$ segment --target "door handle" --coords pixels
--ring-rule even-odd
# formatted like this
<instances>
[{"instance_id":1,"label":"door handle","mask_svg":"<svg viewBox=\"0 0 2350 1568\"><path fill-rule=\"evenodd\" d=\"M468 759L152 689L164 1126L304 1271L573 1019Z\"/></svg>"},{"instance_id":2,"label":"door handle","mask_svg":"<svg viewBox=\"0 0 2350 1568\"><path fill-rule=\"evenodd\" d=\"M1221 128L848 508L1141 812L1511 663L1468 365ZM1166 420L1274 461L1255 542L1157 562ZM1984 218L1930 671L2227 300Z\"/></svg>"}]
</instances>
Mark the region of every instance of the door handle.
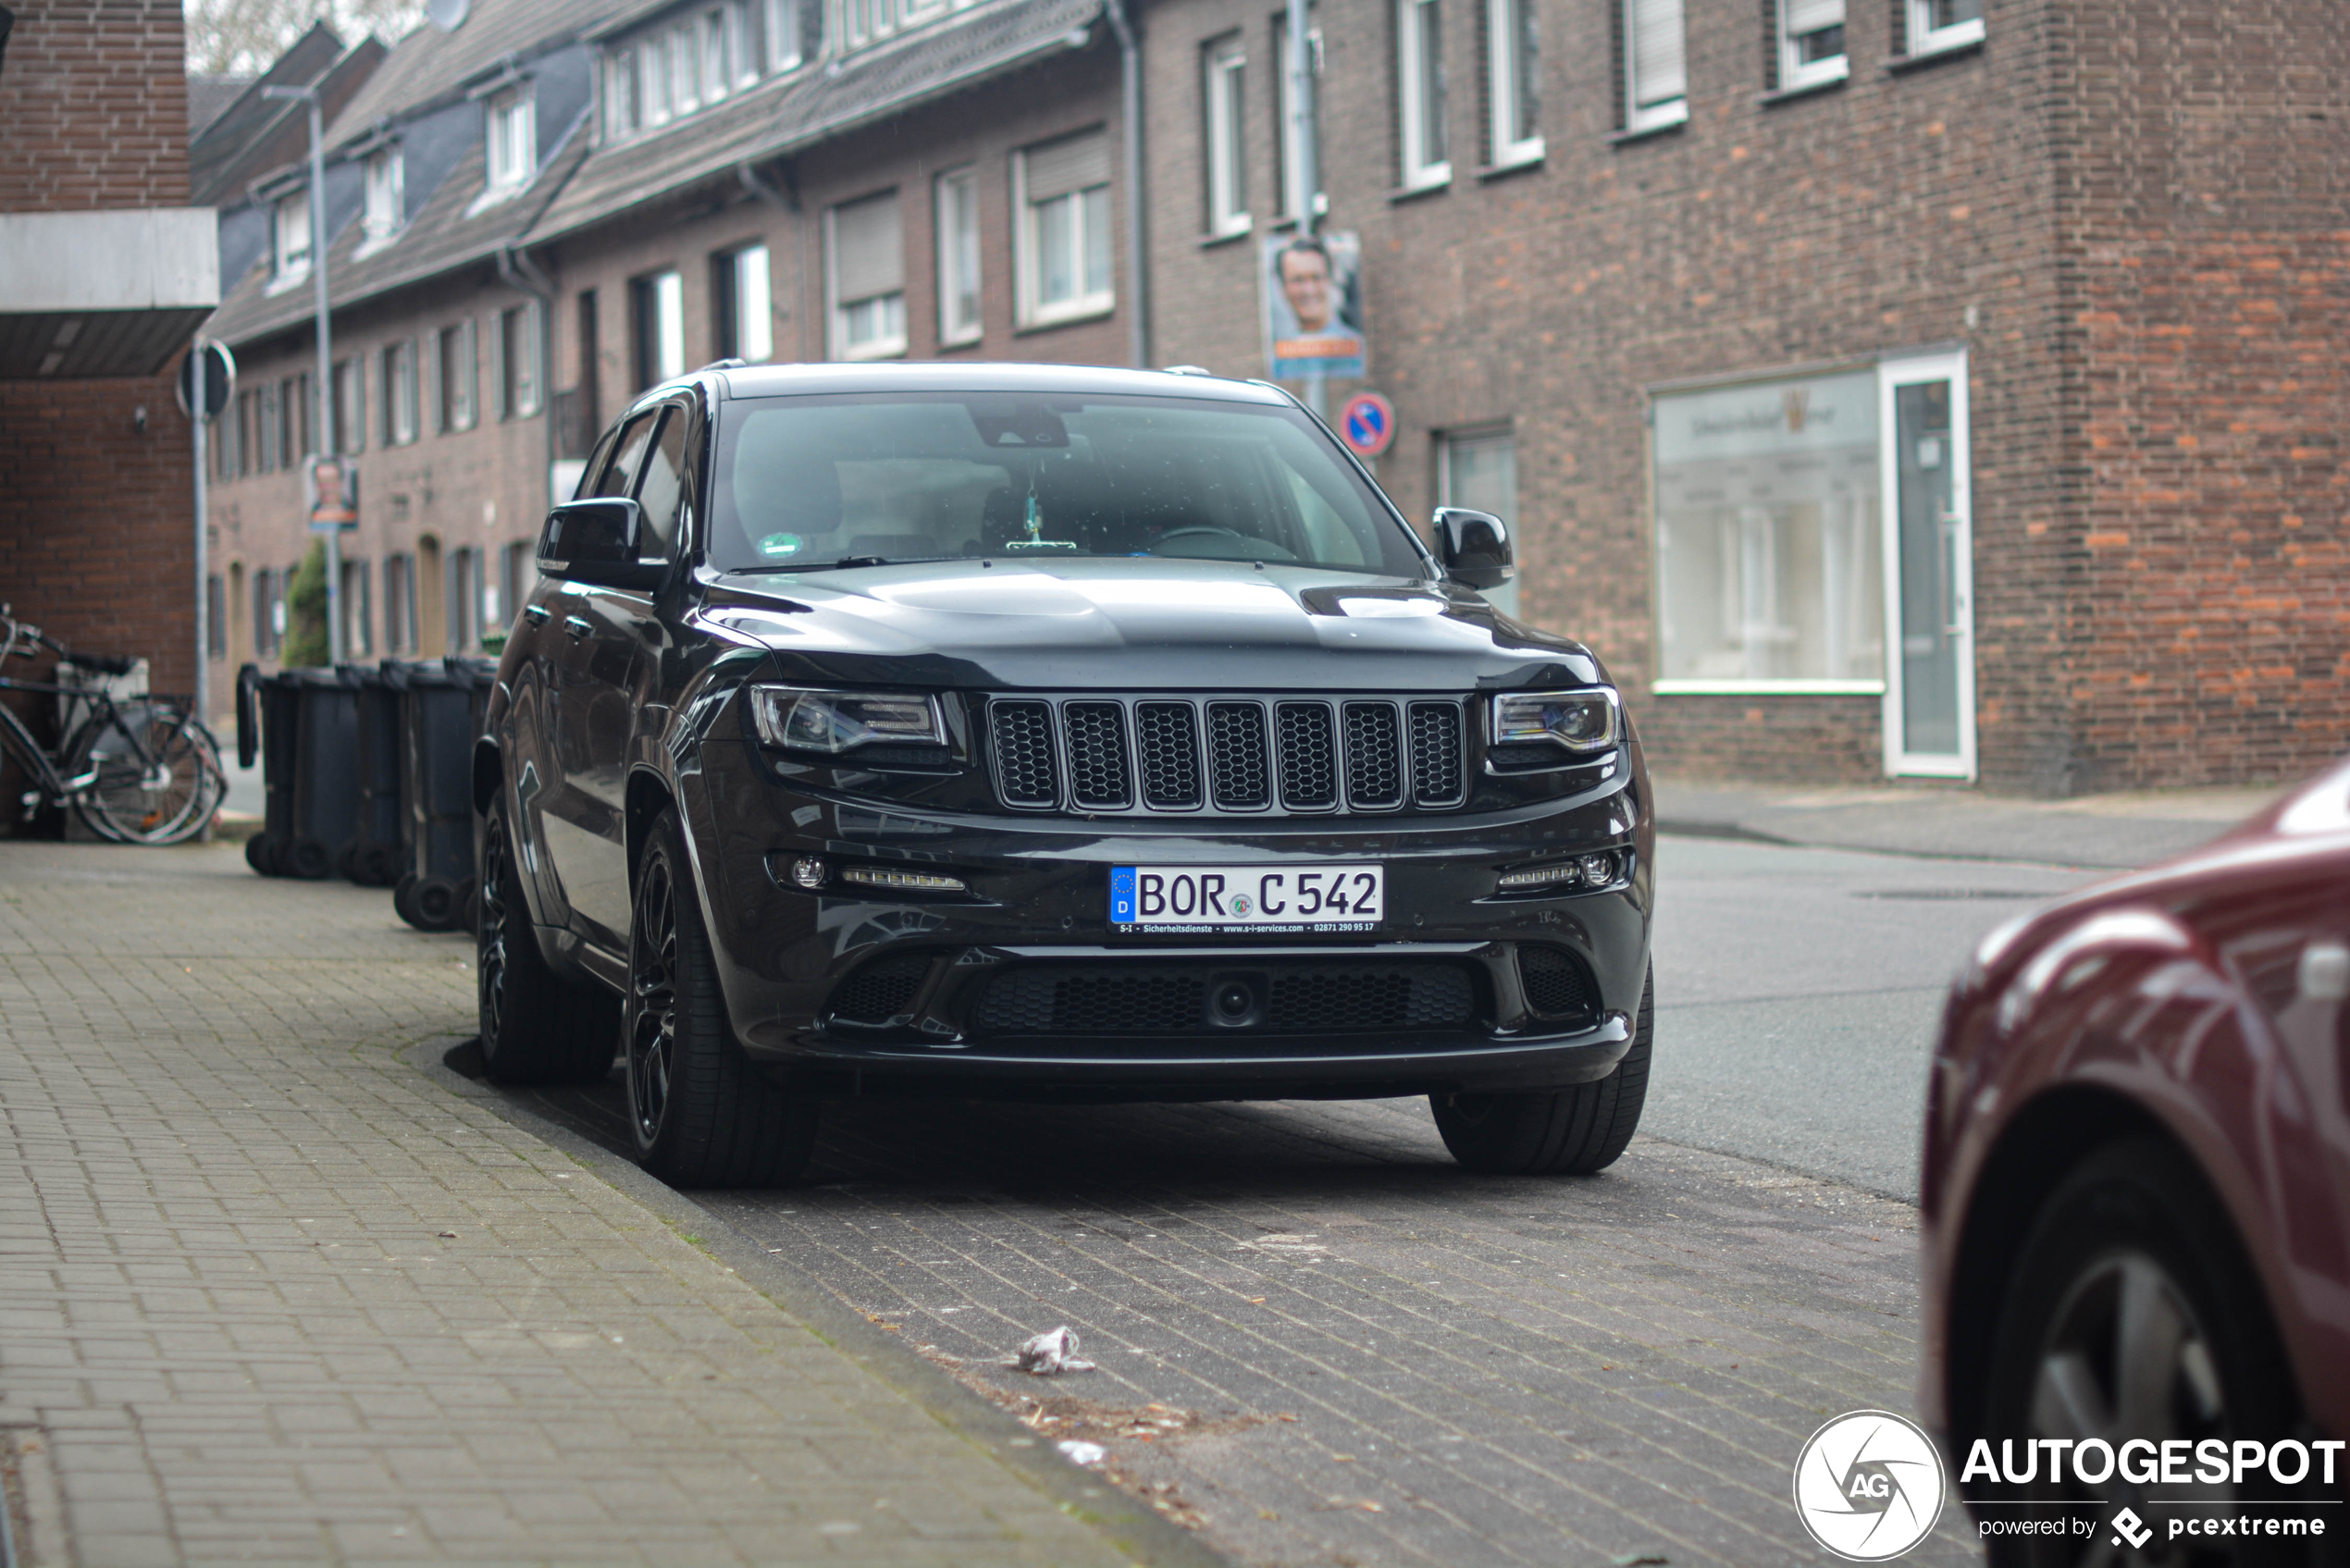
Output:
<instances>
[{"instance_id":1,"label":"door handle","mask_svg":"<svg viewBox=\"0 0 2350 1568\"><path fill-rule=\"evenodd\" d=\"M534 626L544 626L550 618L550 611L542 605L532 604L525 607L523 613L526 619Z\"/></svg>"},{"instance_id":2,"label":"door handle","mask_svg":"<svg viewBox=\"0 0 2350 1568\"><path fill-rule=\"evenodd\" d=\"M583 637L590 634L594 629L592 623L583 618L575 615L566 617L563 623L566 633L575 639Z\"/></svg>"}]
</instances>

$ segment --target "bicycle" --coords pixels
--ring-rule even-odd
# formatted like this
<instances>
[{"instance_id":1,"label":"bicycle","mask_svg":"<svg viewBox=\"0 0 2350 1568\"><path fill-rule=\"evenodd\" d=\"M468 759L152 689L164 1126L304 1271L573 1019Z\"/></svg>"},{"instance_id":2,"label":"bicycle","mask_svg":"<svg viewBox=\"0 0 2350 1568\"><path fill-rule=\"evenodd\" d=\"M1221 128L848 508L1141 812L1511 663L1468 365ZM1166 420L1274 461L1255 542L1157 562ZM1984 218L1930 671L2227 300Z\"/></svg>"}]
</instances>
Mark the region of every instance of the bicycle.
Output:
<instances>
[{"instance_id":1,"label":"bicycle","mask_svg":"<svg viewBox=\"0 0 2350 1568\"><path fill-rule=\"evenodd\" d=\"M0 755L14 759L35 784L21 796L22 820L31 821L44 806L60 810L69 804L94 833L117 843L171 845L192 838L208 823L227 793L228 782L214 737L183 700L157 694L117 699L102 689L0 676L0 689L70 697L88 706L54 753L43 747L20 716L0 704ZM136 663L131 659L74 654L62 643L9 615L9 605L0 606L0 664L11 657L33 658L42 647L83 667L112 675L128 674Z\"/></svg>"}]
</instances>

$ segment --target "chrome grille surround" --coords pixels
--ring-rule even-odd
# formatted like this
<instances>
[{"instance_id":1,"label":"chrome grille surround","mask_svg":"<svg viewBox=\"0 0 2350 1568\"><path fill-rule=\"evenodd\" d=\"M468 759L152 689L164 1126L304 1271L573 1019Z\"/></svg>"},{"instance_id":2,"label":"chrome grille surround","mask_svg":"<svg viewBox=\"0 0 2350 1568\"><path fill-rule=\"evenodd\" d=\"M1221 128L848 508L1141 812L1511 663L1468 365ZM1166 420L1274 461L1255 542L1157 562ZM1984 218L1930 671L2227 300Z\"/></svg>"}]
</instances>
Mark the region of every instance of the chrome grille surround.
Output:
<instances>
[{"instance_id":1,"label":"chrome grille surround","mask_svg":"<svg viewBox=\"0 0 2350 1568\"><path fill-rule=\"evenodd\" d=\"M1312 698L1246 696L1108 698L1086 695L993 697L984 726L998 799L1014 810L1107 814L1371 814L1459 808L1468 796L1465 699L1388 697Z\"/></svg>"}]
</instances>

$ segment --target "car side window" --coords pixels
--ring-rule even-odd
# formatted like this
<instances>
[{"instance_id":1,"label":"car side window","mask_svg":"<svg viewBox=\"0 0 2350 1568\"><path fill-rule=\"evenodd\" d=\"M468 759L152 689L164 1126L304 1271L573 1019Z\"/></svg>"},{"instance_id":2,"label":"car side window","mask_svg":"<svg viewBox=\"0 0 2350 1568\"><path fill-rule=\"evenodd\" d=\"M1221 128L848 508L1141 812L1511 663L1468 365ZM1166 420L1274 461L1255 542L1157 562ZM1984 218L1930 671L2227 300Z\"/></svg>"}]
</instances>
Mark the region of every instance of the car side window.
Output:
<instances>
[{"instance_id":1,"label":"car side window","mask_svg":"<svg viewBox=\"0 0 2350 1568\"><path fill-rule=\"evenodd\" d=\"M625 497L629 495L657 419L662 411L656 408L630 420L612 447L613 456L598 475L593 486L582 493L591 497Z\"/></svg>"},{"instance_id":2,"label":"car side window","mask_svg":"<svg viewBox=\"0 0 2350 1568\"><path fill-rule=\"evenodd\" d=\"M662 422L649 452L637 490L649 539L642 554L651 557L650 540L658 539L662 556L674 557L677 542L677 531L684 500L688 422L686 410L673 405L663 413Z\"/></svg>"}]
</instances>

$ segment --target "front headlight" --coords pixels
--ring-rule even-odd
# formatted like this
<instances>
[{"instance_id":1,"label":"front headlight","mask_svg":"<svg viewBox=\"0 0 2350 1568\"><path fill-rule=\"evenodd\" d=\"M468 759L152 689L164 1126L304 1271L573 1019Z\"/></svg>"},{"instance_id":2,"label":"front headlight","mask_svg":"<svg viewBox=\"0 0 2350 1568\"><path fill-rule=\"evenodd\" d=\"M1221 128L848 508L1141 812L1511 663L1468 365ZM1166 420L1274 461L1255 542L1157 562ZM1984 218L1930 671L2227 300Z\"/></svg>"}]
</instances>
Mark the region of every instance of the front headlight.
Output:
<instances>
[{"instance_id":1,"label":"front headlight","mask_svg":"<svg viewBox=\"0 0 2350 1568\"><path fill-rule=\"evenodd\" d=\"M754 721L761 739L770 746L837 754L874 742L946 745L946 737L935 698L927 695L871 692L841 692L764 685L750 690Z\"/></svg>"},{"instance_id":2,"label":"front headlight","mask_svg":"<svg viewBox=\"0 0 2350 1568\"><path fill-rule=\"evenodd\" d=\"M1602 687L1565 692L1527 692L1496 694L1491 708L1491 740L1496 744L1549 741L1576 753L1596 753L1616 746L1620 726L1620 698L1614 689Z\"/></svg>"}]
</instances>

